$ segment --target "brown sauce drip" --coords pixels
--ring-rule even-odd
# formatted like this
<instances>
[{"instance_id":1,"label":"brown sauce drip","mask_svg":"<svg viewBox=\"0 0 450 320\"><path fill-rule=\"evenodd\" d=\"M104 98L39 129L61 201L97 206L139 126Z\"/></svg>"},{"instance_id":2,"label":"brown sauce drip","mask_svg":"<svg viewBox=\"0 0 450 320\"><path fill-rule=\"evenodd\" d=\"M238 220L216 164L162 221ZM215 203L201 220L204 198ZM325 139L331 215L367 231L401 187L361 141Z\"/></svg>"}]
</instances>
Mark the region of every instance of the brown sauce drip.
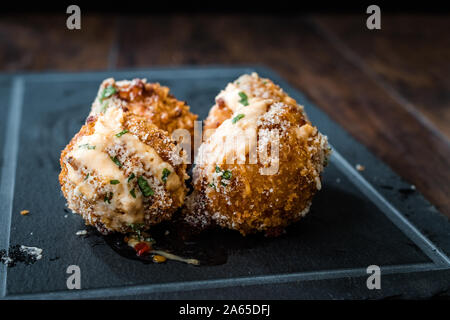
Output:
<instances>
[{"instance_id":1,"label":"brown sauce drip","mask_svg":"<svg viewBox=\"0 0 450 320\"><path fill-rule=\"evenodd\" d=\"M224 232L220 230L209 230L201 233L179 220L159 224L148 231L155 242L151 247L155 252L162 251L187 259L194 259L198 260L200 266L205 266L220 265L226 263L228 256L227 250L223 244L221 234ZM138 260L144 263L155 263L153 256L156 254L151 252L141 256L137 255L136 250L128 245L124 240L126 235L115 233L104 236L97 233L98 236L102 237L109 246L116 252L123 257L134 260Z\"/></svg>"}]
</instances>

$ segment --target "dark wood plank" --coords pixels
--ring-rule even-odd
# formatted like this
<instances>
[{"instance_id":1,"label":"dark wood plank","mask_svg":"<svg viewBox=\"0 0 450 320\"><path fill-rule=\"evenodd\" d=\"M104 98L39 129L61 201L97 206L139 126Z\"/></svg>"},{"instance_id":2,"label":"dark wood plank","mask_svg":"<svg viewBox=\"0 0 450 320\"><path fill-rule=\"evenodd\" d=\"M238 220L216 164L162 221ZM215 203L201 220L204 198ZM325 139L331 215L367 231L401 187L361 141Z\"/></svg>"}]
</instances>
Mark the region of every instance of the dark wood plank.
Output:
<instances>
[{"instance_id":1,"label":"dark wood plank","mask_svg":"<svg viewBox=\"0 0 450 320\"><path fill-rule=\"evenodd\" d=\"M0 16L0 67L2 71L39 71L48 70L73 71L103 69L108 68L108 59L111 46L114 40L114 17L82 15L82 30L67 30L66 25L66 14L33 15L26 15Z\"/></svg>"},{"instance_id":2,"label":"dark wood plank","mask_svg":"<svg viewBox=\"0 0 450 320\"><path fill-rule=\"evenodd\" d=\"M189 16L131 18L122 20L120 26L123 33L119 40L118 67L184 64L230 63L263 64L273 68L308 96L357 138L407 180L416 185L421 192L444 213L450 216L449 187L450 175L449 167L450 151L448 144L422 123L362 70L344 58L341 54L318 30L316 25L298 17L259 17L238 15L219 16L191 15Z\"/></svg>"},{"instance_id":3,"label":"dark wood plank","mask_svg":"<svg viewBox=\"0 0 450 320\"><path fill-rule=\"evenodd\" d=\"M448 34L450 30L450 20L448 16L404 15L382 15L382 29L378 31L371 31L365 28L365 15L327 15L314 18L328 31L336 34L338 38L361 58L362 62L368 67L389 87L400 93L399 99L409 107L417 108L424 115L450 139L450 38Z\"/></svg>"}]
</instances>

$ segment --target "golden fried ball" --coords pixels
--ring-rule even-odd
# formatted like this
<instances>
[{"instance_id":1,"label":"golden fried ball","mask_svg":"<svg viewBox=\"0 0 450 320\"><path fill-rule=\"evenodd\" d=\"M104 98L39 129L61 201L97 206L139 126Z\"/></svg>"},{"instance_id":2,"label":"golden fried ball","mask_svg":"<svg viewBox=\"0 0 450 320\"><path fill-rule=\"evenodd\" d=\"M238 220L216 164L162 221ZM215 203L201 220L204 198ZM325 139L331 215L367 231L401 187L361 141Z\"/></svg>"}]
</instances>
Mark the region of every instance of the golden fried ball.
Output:
<instances>
[{"instance_id":1,"label":"golden fried ball","mask_svg":"<svg viewBox=\"0 0 450 320\"><path fill-rule=\"evenodd\" d=\"M75 136L62 152L60 162L62 168L59 179L63 193L71 210L82 215L86 224L94 226L101 232L105 234L113 231L128 232L136 226L145 227L170 219L175 211L183 204L186 193L185 180L187 176L185 172L186 166L183 162L184 152L179 150L165 131L159 129L142 117L118 108L109 108L103 113L89 117L87 122Z\"/></svg>"},{"instance_id":2,"label":"golden fried ball","mask_svg":"<svg viewBox=\"0 0 450 320\"><path fill-rule=\"evenodd\" d=\"M185 214L185 220L200 228L210 225L217 225L227 228L237 230L244 235L258 231L264 231L268 234L277 234L287 225L300 219L308 212L313 196L321 187L321 174L329 152L327 140L308 120L302 107L269 80L260 78L254 74L241 77L219 94L217 101L222 101L231 115L217 121L223 114L217 103L212 109L207 121L211 128L217 124L217 128L201 146L194 170L194 191L189 197Z\"/></svg>"}]
</instances>

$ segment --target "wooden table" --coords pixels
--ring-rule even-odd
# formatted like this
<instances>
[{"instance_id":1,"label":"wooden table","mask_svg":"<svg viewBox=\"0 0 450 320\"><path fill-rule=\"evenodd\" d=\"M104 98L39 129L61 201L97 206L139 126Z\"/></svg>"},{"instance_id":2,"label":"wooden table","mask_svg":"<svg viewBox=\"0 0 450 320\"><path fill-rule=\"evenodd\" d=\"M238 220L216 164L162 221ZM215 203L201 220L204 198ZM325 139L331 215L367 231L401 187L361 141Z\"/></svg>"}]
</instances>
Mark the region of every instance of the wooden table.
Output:
<instances>
[{"instance_id":1,"label":"wooden table","mask_svg":"<svg viewBox=\"0 0 450 320\"><path fill-rule=\"evenodd\" d=\"M8 72L25 71L76 71L176 65L231 64L260 64L273 68L314 102L427 197L440 211L450 217L450 36L450 20L448 16L401 15L382 15L382 30L370 31L365 26L366 15L310 15L306 16L286 15L211 14L123 16L82 14L82 30L69 31L65 26L66 14L30 15L0 16L0 70Z\"/></svg>"}]
</instances>

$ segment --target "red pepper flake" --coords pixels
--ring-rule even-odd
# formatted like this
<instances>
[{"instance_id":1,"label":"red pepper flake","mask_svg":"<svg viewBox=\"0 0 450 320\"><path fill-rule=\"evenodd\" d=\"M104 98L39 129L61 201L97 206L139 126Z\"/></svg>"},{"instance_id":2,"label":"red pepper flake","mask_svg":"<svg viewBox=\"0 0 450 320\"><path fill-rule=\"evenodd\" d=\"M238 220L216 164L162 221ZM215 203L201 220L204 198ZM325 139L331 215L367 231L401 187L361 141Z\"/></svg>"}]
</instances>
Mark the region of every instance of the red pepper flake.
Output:
<instances>
[{"instance_id":1,"label":"red pepper flake","mask_svg":"<svg viewBox=\"0 0 450 320\"><path fill-rule=\"evenodd\" d=\"M151 248L150 247L146 242L138 242L134 247L134 248L136 251L138 256L141 256L146 253L150 251Z\"/></svg>"}]
</instances>

